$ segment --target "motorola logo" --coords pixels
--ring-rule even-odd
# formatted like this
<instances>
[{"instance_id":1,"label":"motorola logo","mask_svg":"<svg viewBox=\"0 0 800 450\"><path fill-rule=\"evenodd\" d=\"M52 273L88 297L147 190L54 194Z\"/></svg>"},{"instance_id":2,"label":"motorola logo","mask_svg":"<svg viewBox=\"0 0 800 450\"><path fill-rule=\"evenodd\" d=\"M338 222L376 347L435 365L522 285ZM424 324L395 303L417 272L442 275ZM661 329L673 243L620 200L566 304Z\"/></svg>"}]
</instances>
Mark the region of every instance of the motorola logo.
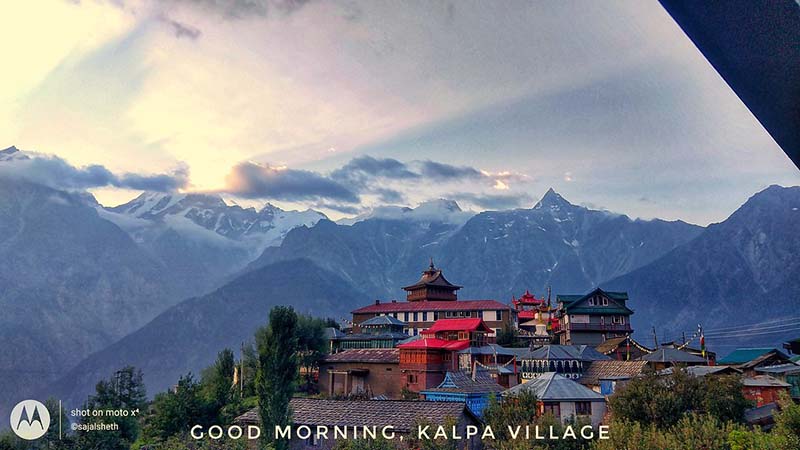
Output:
<instances>
[{"instance_id":1,"label":"motorola logo","mask_svg":"<svg viewBox=\"0 0 800 450\"><path fill-rule=\"evenodd\" d=\"M45 405L38 401L34 400L24 400L16 405L11 413L10 422L11 428L14 433L21 438L27 440L34 440L43 436L47 431L50 424L50 415L48 410Z\"/></svg>"}]
</instances>

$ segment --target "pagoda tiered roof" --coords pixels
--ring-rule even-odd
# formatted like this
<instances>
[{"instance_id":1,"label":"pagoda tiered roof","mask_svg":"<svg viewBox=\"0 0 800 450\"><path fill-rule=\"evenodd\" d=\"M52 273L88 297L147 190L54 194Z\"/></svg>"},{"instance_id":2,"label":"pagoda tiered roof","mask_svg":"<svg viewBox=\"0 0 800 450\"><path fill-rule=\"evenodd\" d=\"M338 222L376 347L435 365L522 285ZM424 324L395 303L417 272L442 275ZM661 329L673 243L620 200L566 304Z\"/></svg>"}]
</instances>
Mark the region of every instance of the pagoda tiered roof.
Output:
<instances>
[{"instance_id":1,"label":"pagoda tiered roof","mask_svg":"<svg viewBox=\"0 0 800 450\"><path fill-rule=\"evenodd\" d=\"M426 287L434 287L443 288L454 291L462 288L462 286L451 284L444 276L441 269L435 267L432 260L429 269L423 272L421 278L416 283L401 288L407 291L414 290Z\"/></svg>"}]
</instances>

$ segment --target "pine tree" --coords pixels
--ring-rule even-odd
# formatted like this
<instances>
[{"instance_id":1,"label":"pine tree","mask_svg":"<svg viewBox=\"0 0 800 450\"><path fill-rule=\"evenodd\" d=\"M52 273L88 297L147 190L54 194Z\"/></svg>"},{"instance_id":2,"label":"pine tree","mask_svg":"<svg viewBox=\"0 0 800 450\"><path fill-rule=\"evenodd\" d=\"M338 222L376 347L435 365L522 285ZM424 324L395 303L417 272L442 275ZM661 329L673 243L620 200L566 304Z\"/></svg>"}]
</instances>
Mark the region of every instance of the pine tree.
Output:
<instances>
[{"instance_id":1,"label":"pine tree","mask_svg":"<svg viewBox=\"0 0 800 450\"><path fill-rule=\"evenodd\" d=\"M284 440L275 440L275 426L286 426L290 424L291 414L289 403L294 392L298 374L297 349L297 331L298 319L294 310L290 307L279 306L271 309L269 325L258 332L256 338L259 356L259 365L256 380L256 389L259 401L259 409L263 435L267 444L273 444L277 450L288 449L288 442Z\"/></svg>"}]
</instances>

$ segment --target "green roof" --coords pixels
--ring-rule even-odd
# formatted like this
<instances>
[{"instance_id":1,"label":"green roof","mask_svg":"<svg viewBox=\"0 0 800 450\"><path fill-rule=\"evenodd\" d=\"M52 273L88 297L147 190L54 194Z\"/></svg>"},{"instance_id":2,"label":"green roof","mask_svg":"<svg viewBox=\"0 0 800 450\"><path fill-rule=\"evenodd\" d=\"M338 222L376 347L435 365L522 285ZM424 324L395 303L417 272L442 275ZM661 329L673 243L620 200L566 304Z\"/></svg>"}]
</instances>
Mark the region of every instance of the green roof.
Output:
<instances>
[{"instance_id":1,"label":"green roof","mask_svg":"<svg viewBox=\"0 0 800 450\"><path fill-rule=\"evenodd\" d=\"M585 295L579 294L581 295L557 295L555 299L559 302L569 303L581 299Z\"/></svg>"},{"instance_id":2,"label":"green roof","mask_svg":"<svg viewBox=\"0 0 800 450\"><path fill-rule=\"evenodd\" d=\"M791 361L796 362L800 362L800 355L798 355L793 357L792 356Z\"/></svg>"},{"instance_id":3,"label":"green roof","mask_svg":"<svg viewBox=\"0 0 800 450\"><path fill-rule=\"evenodd\" d=\"M735 350L723 358L717 361L717 364L724 365L729 365L742 364L753 360L767 353L774 351L786 355L780 350L773 347L764 347L762 348L740 348Z\"/></svg>"}]
</instances>

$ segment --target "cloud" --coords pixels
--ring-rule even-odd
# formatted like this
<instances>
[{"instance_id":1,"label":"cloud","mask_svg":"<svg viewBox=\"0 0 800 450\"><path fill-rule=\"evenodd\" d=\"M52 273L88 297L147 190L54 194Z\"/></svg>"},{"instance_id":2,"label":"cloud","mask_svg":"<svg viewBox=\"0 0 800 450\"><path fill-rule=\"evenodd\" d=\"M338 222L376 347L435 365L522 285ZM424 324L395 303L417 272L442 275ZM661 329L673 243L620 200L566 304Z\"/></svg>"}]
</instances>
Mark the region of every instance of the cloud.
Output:
<instances>
[{"instance_id":1,"label":"cloud","mask_svg":"<svg viewBox=\"0 0 800 450\"><path fill-rule=\"evenodd\" d=\"M195 5L214 13L220 14L224 17L230 19L242 19L252 17L266 17L268 13L275 12L285 16L294 13L310 2L310 0L175 0L184 3Z\"/></svg>"},{"instance_id":2,"label":"cloud","mask_svg":"<svg viewBox=\"0 0 800 450\"><path fill-rule=\"evenodd\" d=\"M465 193L456 193L449 195L449 197L486 209L508 209L529 206L533 199L528 194L487 194Z\"/></svg>"},{"instance_id":3,"label":"cloud","mask_svg":"<svg viewBox=\"0 0 800 450\"><path fill-rule=\"evenodd\" d=\"M184 167L177 169L171 174L161 174L149 175L134 173L115 174L104 166L95 164L82 167L75 167L57 156L38 156L33 158L7 161L0 163L0 175L22 178L58 189L85 189L101 187L110 187L140 190L148 190L164 192L176 190L188 186L188 170Z\"/></svg>"},{"instance_id":4,"label":"cloud","mask_svg":"<svg viewBox=\"0 0 800 450\"><path fill-rule=\"evenodd\" d=\"M441 163L429 160L425 160L420 162L422 174L428 177L436 179L478 179L487 177L487 174L473 167L467 166L456 166L444 163Z\"/></svg>"},{"instance_id":5,"label":"cloud","mask_svg":"<svg viewBox=\"0 0 800 450\"><path fill-rule=\"evenodd\" d=\"M363 155L352 159L342 167L335 170L331 173L331 178L363 186L367 185L369 181L375 178L398 179L415 179L420 178L420 174L411 171L408 166L404 163L395 159L387 158L378 159L367 155Z\"/></svg>"},{"instance_id":6,"label":"cloud","mask_svg":"<svg viewBox=\"0 0 800 450\"><path fill-rule=\"evenodd\" d=\"M250 162L243 162L235 166L226 178L226 191L230 194L245 198L257 199L266 198L288 201L301 201L327 199L350 203L358 203L360 199L358 194L354 190L335 180L312 171L291 169Z\"/></svg>"},{"instance_id":7,"label":"cloud","mask_svg":"<svg viewBox=\"0 0 800 450\"><path fill-rule=\"evenodd\" d=\"M179 22L164 15L163 14L160 18L161 21L167 24L171 27L176 38L180 39L183 38L187 38L194 41L198 39L202 35L202 31L197 28L187 24Z\"/></svg>"},{"instance_id":8,"label":"cloud","mask_svg":"<svg viewBox=\"0 0 800 450\"><path fill-rule=\"evenodd\" d=\"M385 188L378 188L373 190L373 193L377 194L380 201L384 203L391 203L396 204L405 202L406 199L404 194L399 191L393 189Z\"/></svg>"},{"instance_id":9,"label":"cloud","mask_svg":"<svg viewBox=\"0 0 800 450\"><path fill-rule=\"evenodd\" d=\"M363 212L363 209L355 206L349 205L345 205L334 203L325 202L321 202L313 205L314 208L321 209L327 209L350 215L355 215Z\"/></svg>"}]
</instances>

